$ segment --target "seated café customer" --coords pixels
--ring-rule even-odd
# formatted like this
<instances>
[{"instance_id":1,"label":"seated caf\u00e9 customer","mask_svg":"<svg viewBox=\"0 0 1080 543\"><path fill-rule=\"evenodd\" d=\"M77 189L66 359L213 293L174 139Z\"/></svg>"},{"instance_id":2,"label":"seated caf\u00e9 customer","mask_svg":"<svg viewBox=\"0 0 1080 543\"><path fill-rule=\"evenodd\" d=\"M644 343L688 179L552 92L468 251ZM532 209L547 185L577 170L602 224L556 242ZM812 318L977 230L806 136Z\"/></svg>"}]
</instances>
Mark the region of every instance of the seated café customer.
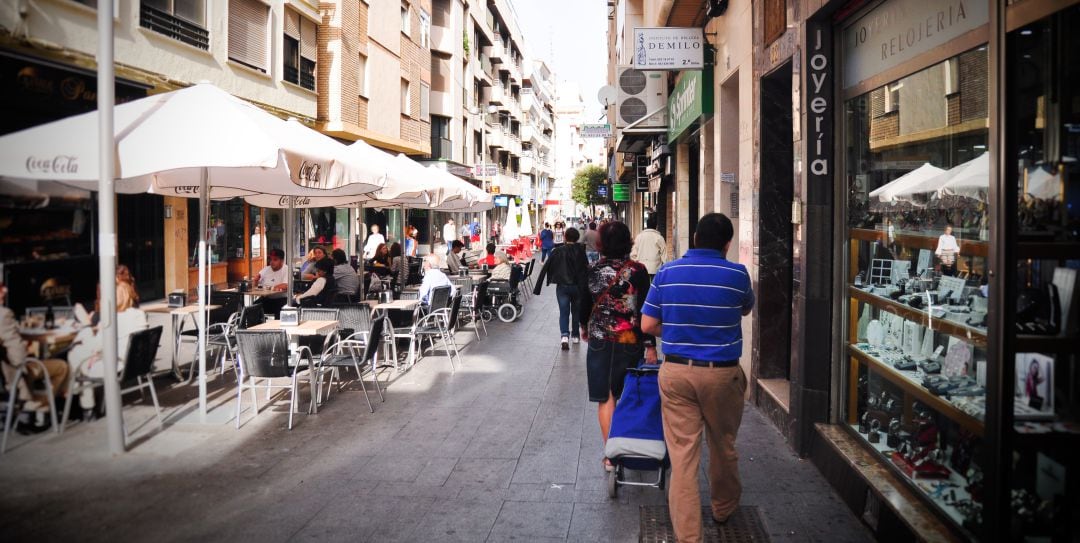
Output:
<instances>
[{"instance_id":1,"label":"seated caf\u00e9 customer","mask_svg":"<svg viewBox=\"0 0 1080 543\"><path fill-rule=\"evenodd\" d=\"M321 246L314 246L309 252L300 269L301 279L307 281L315 279L315 263L328 258L324 248Z\"/></svg>"},{"instance_id":2,"label":"seated caf\u00e9 customer","mask_svg":"<svg viewBox=\"0 0 1080 543\"><path fill-rule=\"evenodd\" d=\"M423 263L424 275L423 280L419 288L419 300L424 304L429 304L431 290L440 286L451 286L453 295L453 284L446 275L439 268L439 257L435 254L430 254L424 257Z\"/></svg>"},{"instance_id":3,"label":"seated caf\u00e9 customer","mask_svg":"<svg viewBox=\"0 0 1080 543\"><path fill-rule=\"evenodd\" d=\"M452 247L450 252L447 256L447 268L450 274L457 275L462 266L461 261L461 254L464 248L463 242L459 240L454 240L452 243Z\"/></svg>"},{"instance_id":4,"label":"seated caf\u00e9 customer","mask_svg":"<svg viewBox=\"0 0 1080 543\"><path fill-rule=\"evenodd\" d=\"M490 277L491 280L504 280L509 281L510 279L512 268L509 258L505 252L500 251L495 254L497 265L491 270Z\"/></svg>"},{"instance_id":5,"label":"seated caf\u00e9 customer","mask_svg":"<svg viewBox=\"0 0 1080 543\"><path fill-rule=\"evenodd\" d=\"M323 259L315 264L315 278L308 290L295 296L296 303L302 307L328 307L332 304L336 289L333 273L333 263L328 259Z\"/></svg>"},{"instance_id":6,"label":"seated caf\u00e9 customer","mask_svg":"<svg viewBox=\"0 0 1080 543\"><path fill-rule=\"evenodd\" d=\"M344 294L350 296L350 300L357 295L359 288L359 277L356 272L348 262L345 252L340 249L335 249L332 253L332 258L335 265L334 266L332 275L337 287L337 294Z\"/></svg>"},{"instance_id":7,"label":"seated caf\u00e9 customer","mask_svg":"<svg viewBox=\"0 0 1080 543\"><path fill-rule=\"evenodd\" d=\"M7 294L7 287L0 281L0 362L5 383L9 385L15 377L18 369L26 363L28 356L25 343L19 333L17 322L11 309L3 305ZM17 385L17 398L22 404L22 410L26 412L36 412L41 424L32 424L26 430L33 432L43 431L47 428L45 415L48 411L48 398L43 396L37 397L32 393L30 384L45 379L40 366L35 365L27 366L23 374L26 378ZM42 360L54 390L45 392L60 395L66 394L69 367L63 360L55 359Z\"/></svg>"},{"instance_id":8,"label":"seated caf\u00e9 customer","mask_svg":"<svg viewBox=\"0 0 1080 543\"><path fill-rule=\"evenodd\" d=\"M118 264L116 271L116 279L118 283L123 282L130 284L135 290L135 295L134 304L137 308L139 304L139 297L137 291L135 280L129 268L123 264Z\"/></svg>"},{"instance_id":9,"label":"seated caf\u00e9 customer","mask_svg":"<svg viewBox=\"0 0 1080 543\"><path fill-rule=\"evenodd\" d=\"M389 253L391 259L392 281L398 285L404 285L408 284L409 270L408 258L402 254L402 247L400 243L396 242L391 245Z\"/></svg>"},{"instance_id":10,"label":"seated caf\u00e9 customer","mask_svg":"<svg viewBox=\"0 0 1080 543\"><path fill-rule=\"evenodd\" d=\"M380 275L386 275L390 273L392 265L389 248L384 242L376 248L375 253L369 262L374 271Z\"/></svg>"},{"instance_id":11,"label":"seated caf\u00e9 customer","mask_svg":"<svg viewBox=\"0 0 1080 543\"><path fill-rule=\"evenodd\" d=\"M283 250L276 248L269 251L268 258L268 264L258 274L257 286L261 289L276 290L275 294L261 297L260 301L266 314L277 317L281 308L287 301L286 291L288 287L288 271L284 265L284 254Z\"/></svg>"},{"instance_id":12,"label":"seated caf\u00e9 customer","mask_svg":"<svg viewBox=\"0 0 1080 543\"><path fill-rule=\"evenodd\" d=\"M478 261L477 265L480 266L486 265L490 268L496 266L498 262L495 256L496 249L496 245L493 243L488 243L485 249L487 254Z\"/></svg>"},{"instance_id":13,"label":"seated caf\u00e9 customer","mask_svg":"<svg viewBox=\"0 0 1080 543\"><path fill-rule=\"evenodd\" d=\"M147 316L143 311L134 306L134 289L127 283L117 285L116 295L117 327L117 371L122 372L128 349L129 338L131 334L148 328ZM101 379L105 377L104 364L101 360L103 346L101 336L89 327L80 330L76 336L68 356L69 362L76 377ZM94 390L88 387L80 394L80 404L84 413L84 420L90 420L96 417L94 411L95 403Z\"/></svg>"}]
</instances>

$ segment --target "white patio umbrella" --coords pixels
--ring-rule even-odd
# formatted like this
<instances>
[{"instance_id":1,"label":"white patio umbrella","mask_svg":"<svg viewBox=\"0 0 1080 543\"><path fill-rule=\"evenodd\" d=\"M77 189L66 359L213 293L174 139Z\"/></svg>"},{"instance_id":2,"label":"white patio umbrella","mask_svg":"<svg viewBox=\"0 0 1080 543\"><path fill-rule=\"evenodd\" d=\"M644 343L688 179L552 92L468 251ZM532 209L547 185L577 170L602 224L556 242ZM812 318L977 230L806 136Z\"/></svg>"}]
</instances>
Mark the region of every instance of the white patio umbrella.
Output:
<instances>
[{"instance_id":1,"label":"white patio umbrella","mask_svg":"<svg viewBox=\"0 0 1080 543\"><path fill-rule=\"evenodd\" d=\"M113 108L113 169L117 192L153 192L200 198L200 211L204 214L211 196L265 193L299 197L326 194L328 190L337 195L362 195L382 188L385 175L346 155L344 146L293 121L282 120L211 85L202 84L129 102ZM89 112L0 137L0 178L57 181L88 190L97 189L100 164L98 150L98 112ZM207 277L206 227L205 215L199 225L199 313L206 319L205 296ZM205 352L205 320L199 328L200 415L205 421L206 405ZM103 300L103 307L114 307L113 300Z\"/></svg>"},{"instance_id":2,"label":"white patio umbrella","mask_svg":"<svg viewBox=\"0 0 1080 543\"><path fill-rule=\"evenodd\" d=\"M989 189L990 162L988 151L984 153L974 159L961 164L945 172L948 176L940 186L936 193L938 197L951 196L958 196L976 199L985 200Z\"/></svg>"},{"instance_id":3,"label":"white patio umbrella","mask_svg":"<svg viewBox=\"0 0 1080 543\"><path fill-rule=\"evenodd\" d=\"M507 217L503 226L501 236L502 243L507 243L512 240L516 239L519 235L518 218L518 208L515 197L508 197L508 206Z\"/></svg>"},{"instance_id":4,"label":"white patio umbrella","mask_svg":"<svg viewBox=\"0 0 1080 543\"><path fill-rule=\"evenodd\" d=\"M933 166L928 163L925 163L919 167L870 192L870 198L877 198L879 202L886 203L890 203L896 201L898 194L911 187L919 185L928 179L935 177L945 172L945 170Z\"/></svg>"},{"instance_id":5,"label":"white patio umbrella","mask_svg":"<svg viewBox=\"0 0 1080 543\"><path fill-rule=\"evenodd\" d=\"M532 236L534 232L532 222L527 204L520 208L521 210L521 220L520 235L525 236Z\"/></svg>"}]
</instances>

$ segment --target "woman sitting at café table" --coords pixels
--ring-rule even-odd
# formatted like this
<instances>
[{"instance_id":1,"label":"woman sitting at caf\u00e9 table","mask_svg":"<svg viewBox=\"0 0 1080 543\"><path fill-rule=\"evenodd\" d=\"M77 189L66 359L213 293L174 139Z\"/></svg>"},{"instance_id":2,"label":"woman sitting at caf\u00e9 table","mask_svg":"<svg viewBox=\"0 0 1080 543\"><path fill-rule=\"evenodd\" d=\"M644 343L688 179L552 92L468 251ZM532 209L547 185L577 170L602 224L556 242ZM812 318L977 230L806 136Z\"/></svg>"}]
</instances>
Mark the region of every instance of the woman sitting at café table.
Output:
<instances>
[{"instance_id":1,"label":"woman sitting at caf\u00e9 table","mask_svg":"<svg viewBox=\"0 0 1080 543\"><path fill-rule=\"evenodd\" d=\"M302 307L327 307L331 306L336 292L336 288L333 273L333 262L328 259L323 259L315 264L315 278L308 290L301 294L295 296L296 303Z\"/></svg>"},{"instance_id":2,"label":"woman sitting at caf\u00e9 table","mask_svg":"<svg viewBox=\"0 0 1080 543\"><path fill-rule=\"evenodd\" d=\"M375 271L381 275L384 275L390 273L391 261L390 252L388 246L384 243L378 246L373 257L369 262L369 264Z\"/></svg>"},{"instance_id":3,"label":"woman sitting at caf\u00e9 table","mask_svg":"<svg viewBox=\"0 0 1080 543\"><path fill-rule=\"evenodd\" d=\"M314 246L309 252L304 262L302 263L300 272L301 274L301 278L306 281L315 279L315 264L320 261L328 259L325 249L321 246Z\"/></svg>"},{"instance_id":4,"label":"woman sitting at caf\u00e9 table","mask_svg":"<svg viewBox=\"0 0 1080 543\"><path fill-rule=\"evenodd\" d=\"M148 322L146 313L134 306L136 297L134 289L129 283L117 283L116 292L116 306L117 316L116 326L118 337L117 370L122 371L127 353L128 341L131 334L148 328ZM68 354L68 361L76 376L100 379L104 377L104 363L101 359L103 346L101 337L92 327L85 327L79 331ZM94 408L95 404L94 390L86 387L80 395L80 404L84 412L84 421L95 418Z\"/></svg>"},{"instance_id":5,"label":"woman sitting at caf\u00e9 table","mask_svg":"<svg viewBox=\"0 0 1080 543\"><path fill-rule=\"evenodd\" d=\"M495 258L498 263L491 271L490 276L490 280L505 280L509 282L512 270L509 258L506 253L502 251L498 251L495 255Z\"/></svg>"}]
</instances>

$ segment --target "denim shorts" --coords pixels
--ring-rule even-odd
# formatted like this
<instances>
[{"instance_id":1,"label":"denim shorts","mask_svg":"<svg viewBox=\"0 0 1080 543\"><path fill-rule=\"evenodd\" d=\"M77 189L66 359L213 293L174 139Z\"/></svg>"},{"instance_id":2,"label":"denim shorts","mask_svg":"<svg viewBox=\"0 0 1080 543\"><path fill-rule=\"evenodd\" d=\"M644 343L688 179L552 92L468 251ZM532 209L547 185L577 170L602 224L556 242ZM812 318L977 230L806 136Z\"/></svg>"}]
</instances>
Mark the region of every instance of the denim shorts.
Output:
<instances>
[{"instance_id":1,"label":"denim shorts","mask_svg":"<svg viewBox=\"0 0 1080 543\"><path fill-rule=\"evenodd\" d=\"M637 366L645 353L641 343L624 344L590 338L588 345L587 363L587 372L589 400L595 402L606 402L609 396L620 399L626 373L628 368Z\"/></svg>"}]
</instances>

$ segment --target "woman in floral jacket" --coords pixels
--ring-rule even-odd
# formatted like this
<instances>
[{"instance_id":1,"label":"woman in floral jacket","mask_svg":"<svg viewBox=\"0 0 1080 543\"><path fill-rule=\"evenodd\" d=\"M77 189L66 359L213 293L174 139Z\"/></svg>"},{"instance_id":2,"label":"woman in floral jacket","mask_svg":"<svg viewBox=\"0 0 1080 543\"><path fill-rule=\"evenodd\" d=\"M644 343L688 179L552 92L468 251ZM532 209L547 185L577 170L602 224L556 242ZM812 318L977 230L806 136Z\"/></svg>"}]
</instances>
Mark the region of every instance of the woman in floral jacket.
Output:
<instances>
[{"instance_id":1,"label":"woman in floral jacket","mask_svg":"<svg viewBox=\"0 0 1080 543\"><path fill-rule=\"evenodd\" d=\"M643 357L651 363L656 361L655 339L642 333L640 326L641 311L650 285L647 271L643 264L628 258L633 244L628 227L622 222L608 222L599 229L600 260L588 271L588 287L582 298L580 307L581 337L588 342L587 367L589 400L598 403L598 417L603 440L606 443L616 403L620 396L627 368L636 366ZM603 458L605 469L612 469L610 462Z\"/></svg>"}]
</instances>

